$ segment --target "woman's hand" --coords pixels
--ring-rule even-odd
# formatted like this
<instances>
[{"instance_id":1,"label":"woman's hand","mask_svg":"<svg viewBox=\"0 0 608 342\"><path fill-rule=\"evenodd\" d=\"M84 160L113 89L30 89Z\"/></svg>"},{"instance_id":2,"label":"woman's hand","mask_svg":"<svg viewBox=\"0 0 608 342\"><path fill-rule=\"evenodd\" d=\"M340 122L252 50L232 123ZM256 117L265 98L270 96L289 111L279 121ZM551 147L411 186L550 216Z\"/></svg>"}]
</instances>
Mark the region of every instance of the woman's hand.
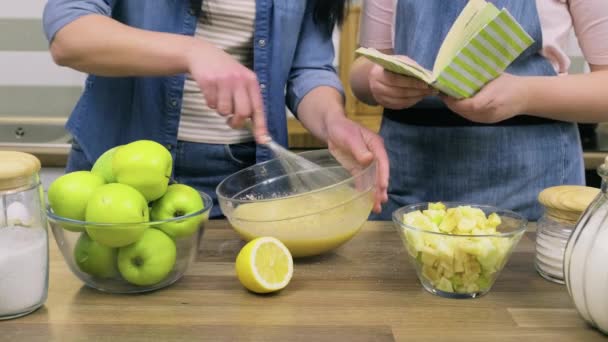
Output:
<instances>
[{"instance_id":1,"label":"woman's hand","mask_svg":"<svg viewBox=\"0 0 608 342\"><path fill-rule=\"evenodd\" d=\"M474 96L468 99L459 100L443 95L441 96L444 102L452 111L457 113L465 118L475 122L492 124L499 122L527 112L528 102L528 92L524 78L505 73L485 86Z\"/></svg>"},{"instance_id":2,"label":"woman's hand","mask_svg":"<svg viewBox=\"0 0 608 342\"><path fill-rule=\"evenodd\" d=\"M228 117L227 123L234 128L242 127L247 119L251 119L253 123L253 132L256 139L259 143L263 143L267 136L267 129L260 87L255 73L238 62L228 54L212 45L205 42L199 42L189 52L187 57L189 68L189 72L198 85L205 98L208 107L215 110L221 115Z\"/></svg>"},{"instance_id":3,"label":"woman's hand","mask_svg":"<svg viewBox=\"0 0 608 342\"><path fill-rule=\"evenodd\" d=\"M386 70L380 65L374 64L369 73L369 88L374 99L378 104L386 108L393 109L402 109L411 107L420 101L425 97L438 93L424 82L412 77L403 76ZM411 61L407 56L398 56L401 58Z\"/></svg>"},{"instance_id":4,"label":"woman's hand","mask_svg":"<svg viewBox=\"0 0 608 342\"><path fill-rule=\"evenodd\" d=\"M341 115L333 118L327 122L327 137L328 147L333 156L352 174L355 174L362 170L375 160L377 161L376 172L376 190L373 210L377 213L381 213L381 205L388 200L387 192L389 177L389 162L382 138L368 129Z\"/></svg>"}]
</instances>

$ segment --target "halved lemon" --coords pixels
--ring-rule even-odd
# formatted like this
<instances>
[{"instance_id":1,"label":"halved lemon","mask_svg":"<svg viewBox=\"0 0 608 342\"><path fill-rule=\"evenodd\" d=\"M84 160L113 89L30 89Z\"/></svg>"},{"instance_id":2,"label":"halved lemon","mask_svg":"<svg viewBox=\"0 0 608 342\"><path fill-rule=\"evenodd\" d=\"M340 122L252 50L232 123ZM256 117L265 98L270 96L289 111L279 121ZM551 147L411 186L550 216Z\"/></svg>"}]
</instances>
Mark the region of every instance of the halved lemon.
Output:
<instances>
[{"instance_id":1,"label":"halved lemon","mask_svg":"<svg viewBox=\"0 0 608 342\"><path fill-rule=\"evenodd\" d=\"M244 246L239 253L236 260L236 271L238 278L243 285L252 292L261 293L268 293L280 290L287 286L292 277L293 271L293 260L289 251L281 241L273 237L260 237L251 241Z\"/></svg>"}]
</instances>

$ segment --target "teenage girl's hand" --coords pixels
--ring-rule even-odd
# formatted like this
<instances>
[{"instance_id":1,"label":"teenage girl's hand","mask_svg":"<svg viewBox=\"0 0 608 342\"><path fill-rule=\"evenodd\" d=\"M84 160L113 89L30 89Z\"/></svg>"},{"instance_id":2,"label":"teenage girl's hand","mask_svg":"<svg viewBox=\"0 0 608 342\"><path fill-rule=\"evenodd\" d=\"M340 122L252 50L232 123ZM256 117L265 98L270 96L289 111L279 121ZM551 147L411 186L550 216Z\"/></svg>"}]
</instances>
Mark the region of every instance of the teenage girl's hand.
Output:
<instances>
[{"instance_id":1,"label":"teenage girl's hand","mask_svg":"<svg viewBox=\"0 0 608 342\"><path fill-rule=\"evenodd\" d=\"M438 93L424 82L412 77L403 76L386 70L380 65L374 64L369 73L369 87L375 101L380 105L386 108L393 109L402 109L411 107L426 97ZM411 61L407 56L399 56L397 57Z\"/></svg>"},{"instance_id":2,"label":"teenage girl's hand","mask_svg":"<svg viewBox=\"0 0 608 342\"><path fill-rule=\"evenodd\" d=\"M336 116L327 122L327 139L328 147L333 156L352 174L356 174L376 160L376 188L373 211L379 214L382 210L381 205L389 200L387 193L389 178L389 162L382 138L378 135L366 128L343 116Z\"/></svg>"},{"instance_id":3,"label":"teenage girl's hand","mask_svg":"<svg viewBox=\"0 0 608 342\"><path fill-rule=\"evenodd\" d=\"M228 117L228 124L234 128L241 128L249 117L253 123L253 132L256 139L259 143L263 143L267 136L267 129L260 87L255 73L238 62L228 54L212 45L205 42L198 42L187 55L190 74L199 86L205 98L208 107L215 110L222 115Z\"/></svg>"},{"instance_id":4,"label":"teenage girl's hand","mask_svg":"<svg viewBox=\"0 0 608 342\"><path fill-rule=\"evenodd\" d=\"M485 86L474 96L468 99L459 100L443 95L441 96L444 102L451 110L472 121L482 123L496 123L508 119L517 115L526 113L528 104L528 91L522 77L512 75L505 73Z\"/></svg>"}]
</instances>

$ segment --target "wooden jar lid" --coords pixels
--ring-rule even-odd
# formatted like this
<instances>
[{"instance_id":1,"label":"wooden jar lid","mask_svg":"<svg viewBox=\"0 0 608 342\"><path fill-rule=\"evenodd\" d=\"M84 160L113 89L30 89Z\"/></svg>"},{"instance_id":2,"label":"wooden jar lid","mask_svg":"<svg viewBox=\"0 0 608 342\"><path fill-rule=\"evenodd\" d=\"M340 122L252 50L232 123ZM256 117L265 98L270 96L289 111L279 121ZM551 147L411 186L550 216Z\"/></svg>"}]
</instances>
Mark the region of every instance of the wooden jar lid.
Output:
<instances>
[{"instance_id":1,"label":"wooden jar lid","mask_svg":"<svg viewBox=\"0 0 608 342\"><path fill-rule=\"evenodd\" d=\"M548 188L542 191L538 197L539 202L545 207L546 214L556 219L564 221L571 224L575 224L583 212L591 203L601 190L599 189L585 186L563 185Z\"/></svg>"},{"instance_id":2,"label":"wooden jar lid","mask_svg":"<svg viewBox=\"0 0 608 342\"><path fill-rule=\"evenodd\" d=\"M0 151L0 190L7 190L21 187L27 185L30 181L32 175L39 172L41 165L39 159L28 153L12 151Z\"/></svg>"}]
</instances>

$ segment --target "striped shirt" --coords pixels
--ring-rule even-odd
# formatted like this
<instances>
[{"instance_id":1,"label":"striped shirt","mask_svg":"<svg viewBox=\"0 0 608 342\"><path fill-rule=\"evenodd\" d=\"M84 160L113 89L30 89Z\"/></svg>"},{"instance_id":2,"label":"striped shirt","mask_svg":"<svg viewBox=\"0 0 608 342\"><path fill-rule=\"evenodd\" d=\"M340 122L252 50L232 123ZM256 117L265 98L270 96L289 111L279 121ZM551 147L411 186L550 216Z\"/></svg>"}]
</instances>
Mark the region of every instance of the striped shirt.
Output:
<instances>
[{"instance_id":1,"label":"striped shirt","mask_svg":"<svg viewBox=\"0 0 608 342\"><path fill-rule=\"evenodd\" d=\"M204 16L198 21L195 36L215 45L229 54L242 64L249 68L253 67L253 40L255 13L255 0L204 0L203 5ZM179 140L202 143L223 144L241 143L253 140L252 134L247 129L240 129L236 130L229 127L226 122L226 118L208 107L198 85L188 74L185 82L178 136Z\"/></svg>"}]
</instances>

